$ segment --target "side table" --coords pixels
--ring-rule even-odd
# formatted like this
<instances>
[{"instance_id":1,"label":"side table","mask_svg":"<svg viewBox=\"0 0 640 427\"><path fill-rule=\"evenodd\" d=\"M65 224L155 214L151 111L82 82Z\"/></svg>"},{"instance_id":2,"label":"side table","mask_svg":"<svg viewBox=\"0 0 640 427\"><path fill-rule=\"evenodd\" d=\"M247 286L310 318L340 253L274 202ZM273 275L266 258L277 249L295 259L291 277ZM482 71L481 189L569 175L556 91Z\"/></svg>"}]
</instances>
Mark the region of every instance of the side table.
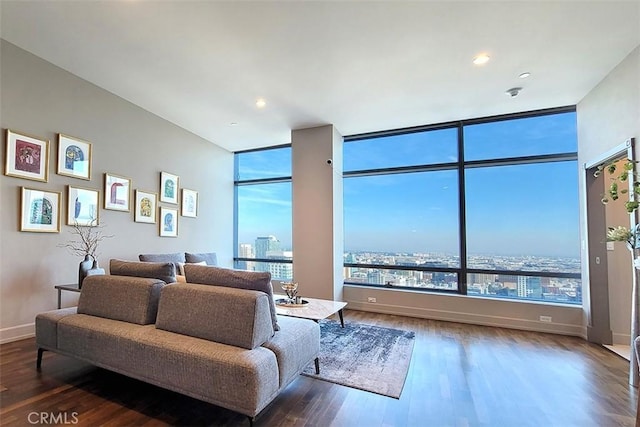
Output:
<instances>
[{"instance_id":1,"label":"side table","mask_svg":"<svg viewBox=\"0 0 640 427\"><path fill-rule=\"evenodd\" d=\"M57 289L58 295L58 302L57 306L59 310L61 307L61 292L64 291L76 292L77 293L81 292L81 290L78 286L77 284L69 284L65 285L55 285L54 288Z\"/></svg>"}]
</instances>

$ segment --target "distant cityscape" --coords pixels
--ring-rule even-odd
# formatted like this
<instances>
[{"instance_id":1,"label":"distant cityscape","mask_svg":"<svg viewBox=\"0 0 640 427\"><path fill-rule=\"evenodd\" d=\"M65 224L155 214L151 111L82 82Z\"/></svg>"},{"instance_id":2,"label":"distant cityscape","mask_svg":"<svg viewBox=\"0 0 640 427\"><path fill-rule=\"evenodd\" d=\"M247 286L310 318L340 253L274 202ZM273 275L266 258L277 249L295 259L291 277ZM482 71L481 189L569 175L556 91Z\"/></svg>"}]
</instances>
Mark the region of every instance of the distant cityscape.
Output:
<instances>
[{"instance_id":1,"label":"distant cityscape","mask_svg":"<svg viewBox=\"0 0 640 427\"><path fill-rule=\"evenodd\" d=\"M460 268L460 256L440 253L345 252L344 257L345 264L371 264L384 266L389 268L344 267L345 283L379 285L391 287L413 288L457 291L458 287L458 274L451 272L438 272L394 269L393 266L424 268ZM577 278L563 278L528 276L513 274L468 273L467 294L501 298L532 300L576 304L582 304L581 280ZM556 272L581 274L580 260L575 258L532 256L478 255L468 255L467 268L472 269L538 272ZM292 260L292 251L282 249L279 240L274 236L256 237L254 244L242 243L239 248L239 257L248 258ZM293 280L293 267L291 263L239 261L238 268L256 271L268 271L276 279Z\"/></svg>"}]
</instances>

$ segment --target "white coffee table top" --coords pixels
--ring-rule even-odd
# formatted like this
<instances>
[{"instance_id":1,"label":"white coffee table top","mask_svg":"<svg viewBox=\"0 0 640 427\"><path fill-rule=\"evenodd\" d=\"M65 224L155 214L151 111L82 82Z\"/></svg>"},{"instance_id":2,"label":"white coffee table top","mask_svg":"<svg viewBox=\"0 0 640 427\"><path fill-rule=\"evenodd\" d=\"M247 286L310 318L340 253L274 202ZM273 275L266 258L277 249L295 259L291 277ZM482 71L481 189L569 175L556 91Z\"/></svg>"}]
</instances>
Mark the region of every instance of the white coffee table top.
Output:
<instances>
[{"instance_id":1,"label":"white coffee table top","mask_svg":"<svg viewBox=\"0 0 640 427\"><path fill-rule=\"evenodd\" d=\"M303 297L308 303L303 305L289 307L285 305L280 305L276 304L276 310L277 314L295 317L305 318L315 320L319 320L324 319L342 310L347 304L347 302L336 301ZM274 300L285 298L287 297L283 295L274 295Z\"/></svg>"}]
</instances>

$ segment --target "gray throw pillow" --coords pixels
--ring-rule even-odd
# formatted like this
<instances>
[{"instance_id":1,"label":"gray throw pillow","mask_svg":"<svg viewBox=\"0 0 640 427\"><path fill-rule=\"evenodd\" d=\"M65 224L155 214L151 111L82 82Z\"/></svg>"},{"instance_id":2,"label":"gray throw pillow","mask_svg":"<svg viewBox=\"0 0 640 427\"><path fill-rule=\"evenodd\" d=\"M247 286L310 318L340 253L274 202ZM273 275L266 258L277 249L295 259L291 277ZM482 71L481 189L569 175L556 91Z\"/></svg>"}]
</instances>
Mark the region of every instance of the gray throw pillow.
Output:
<instances>
[{"instance_id":1,"label":"gray throw pillow","mask_svg":"<svg viewBox=\"0 0 640 427\"><path fill-rule=\"evenodd\" d=\"M183 263L186 261L185 257L185 253L181 252L176 253L152 254L139 254L139 260L143 262L172 262L175 266L177 272L179 268L178 263Z\"/></svg>"},{"instance_id":2,"label":"gray throw pillow","mask_svg":"<svg viewBox=\"0 0 640 427\"><path fill-rule=\"evenodd\" d=\"M273 296L273 290L271 282L271 274L268 272L254 272L221 268L213 266L205 266L194 264L184 264L186 283L213 285L242 289L247 289L265 292L268 296L273 327L275 331L279 330Z\"/></svg>"},{"instance_id":3,"label":"gray throw pillow","mask_svg":"<svg viewBox=\"0 0 640 427\"><path fill-rule=\"evenodd\" d=\"M166 283L172 283L176 282L176 266L171 262L143 262L129 261L114 259L110 259L110 275L139 277L150 278L160 279Z\"/></svg>"},{"instance_id":4,"label":"gray throw pillow","mask_svg":"<svg viewBox=\"0 0 640 427\"><path fill-rule=\"evenodd\" d=\"M207 265L213 266L217 266L217 256L215 252L209 253L193 253L185 252L186 263L193 263L206 262Z\"/></svg>"}]
</instances>

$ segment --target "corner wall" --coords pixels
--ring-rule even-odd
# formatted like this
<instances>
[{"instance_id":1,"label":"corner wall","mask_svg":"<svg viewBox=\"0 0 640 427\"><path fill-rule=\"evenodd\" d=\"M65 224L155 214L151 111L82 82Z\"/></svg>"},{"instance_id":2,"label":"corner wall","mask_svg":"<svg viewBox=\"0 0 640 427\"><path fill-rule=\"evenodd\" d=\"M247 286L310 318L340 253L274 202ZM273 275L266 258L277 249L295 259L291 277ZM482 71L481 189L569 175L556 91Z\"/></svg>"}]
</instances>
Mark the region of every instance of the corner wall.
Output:
<instances>
[{"instance_id":1,"label":"corner wall","mask_svg":"<svg viewBox=\"0 0 640 427\"><path fill-rule=\"evenodd\" d=\"M578 159L580 167L626 141L632 137L636 138L636 146L640 138L640 46L635 49L585 97L577 104L578 134ZM616 243L614 251L607 251L609 292L609 307L601 307L598 301L592 301L591 306L598 310L605 309L610 311L610 326L613 333L613 343L626 345L630 343L632 269L629 251L623 244ZM612 207L607 206L607 222L611 221L611 225L629 225L628 215L611 212ZM584 181L584 173L581 168L580 185L580 205L585 206ZM583 269L583 278L587 277L586 269L588 264L587 255L583 249L582 265ZM586 217L582 216L581 230L586 230ZM592 238L601 239L604 245L605 229L600 236L592 236ZM636 149L636 158L640 160L640 152ZM585 241L582 248L586 247Z\"/></svg>"},{"instance_id":2,"label":"corner wall","mask_svg":"<svg viewBox=\"0 0 640 427\"><path fill-rule=\"evenodd\" d=\"M233 252L233 154L35 56L3 40L0 46L0 91L1 95L0 122L4 141L6 128L50 140L49 179L46 183L0 175L0 343L33 335L33 324L36 313L57 308L57 295L53 285L75 283L80 259L57 246L71 239L70 227L65 225L67 192L68 185L100 190L101 207L105 172L132 178L132 188L159 192L159 172L164 171L180 176L179 186L199 191L198 218L178 217L178 238L159 237L159 226L133 222L133 210L129 213L100 209L100 220L106 234L115 235L101 243L98 256L101 267L107 267L110 258L136 260L138 254L187 251L198 252L217 252L220 265L231 268ZM32 233L19 231L20 190L21 186L62 192L61 233ZM58 132L89 141L94 145L91 181L56 175L57 141ZM63 293L63 306L76 305L77 294ZM177 207L160 202L158 206ZM5 151L3 147L3 169L5 161Z\"/></svg>"}]
</instances>

